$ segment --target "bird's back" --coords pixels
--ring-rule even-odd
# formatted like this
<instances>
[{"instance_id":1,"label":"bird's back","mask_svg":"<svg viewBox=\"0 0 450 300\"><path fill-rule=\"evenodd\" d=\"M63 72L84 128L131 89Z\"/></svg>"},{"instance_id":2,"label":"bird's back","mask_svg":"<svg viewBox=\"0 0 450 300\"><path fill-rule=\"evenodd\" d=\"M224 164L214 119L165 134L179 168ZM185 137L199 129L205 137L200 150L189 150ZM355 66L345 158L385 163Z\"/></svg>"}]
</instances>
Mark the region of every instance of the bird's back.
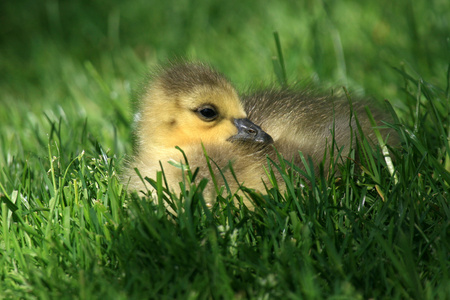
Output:
<instances>
[{"instance_id":1,"label":"bird's back","mask_svg":"<svg viewBox=\"0 0 450 300\"><path fill-rule=\"evenodd\" d=\"M347 155L351 149L355 148L357 139L360 135L357 124L357 119L364 136L375 144L375 136L372 125L365 110L367 102L359 100L351 101L345 97L333 96L324 96L311 90L300 90L279 88L259 91L242 97L244 107L250 119L273 137L275 147L288 160L299 161L298 151L301 151L305 157L311 157L316 166L323 160L325 151L329 151L332 143L337 151L343 147L342 155ZM382 120L390 119L378 109L371 108L371 112L377 122L377 126L382 125ZM388 136L390 130L380 130L384 136Z\"/></svg>"}]
</instances>

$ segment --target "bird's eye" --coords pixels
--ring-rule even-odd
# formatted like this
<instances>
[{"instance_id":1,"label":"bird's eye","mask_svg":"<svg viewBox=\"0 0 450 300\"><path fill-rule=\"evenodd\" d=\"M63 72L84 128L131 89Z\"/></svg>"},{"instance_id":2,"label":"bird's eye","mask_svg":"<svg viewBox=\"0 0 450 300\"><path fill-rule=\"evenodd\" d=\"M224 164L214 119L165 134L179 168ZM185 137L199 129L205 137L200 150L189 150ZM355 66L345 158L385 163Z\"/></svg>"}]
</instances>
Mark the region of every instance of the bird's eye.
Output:
<instances>
[{"instance_id":1,"label":"bird's eye","mask_svg":"<svg viewBox=\"0 0 450 300\"><path fill-rule=\"evenodd\" d=\"M215 120L218 116L217 110L213 107L209 105L207 106L203 106L197 109L197 113L202 120L207 121L211 121Z\"/></svg>"}]
</instances>

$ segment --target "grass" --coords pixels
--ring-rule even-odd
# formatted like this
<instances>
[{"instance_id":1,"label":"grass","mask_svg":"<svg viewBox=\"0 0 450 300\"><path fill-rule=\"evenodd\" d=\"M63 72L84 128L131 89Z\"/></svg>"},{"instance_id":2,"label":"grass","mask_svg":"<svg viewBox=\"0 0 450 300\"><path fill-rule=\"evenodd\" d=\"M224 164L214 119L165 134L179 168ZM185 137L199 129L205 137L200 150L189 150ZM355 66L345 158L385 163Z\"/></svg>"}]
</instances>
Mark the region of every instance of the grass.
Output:
<instances>
[{"instance_id":1,"label":"grass","mask_svg":"<svg viewBox=\"0 0 450 300\"><path fill-rule=\"evenodd\" d=\"M447 299L450 293L449 230L450 151L448 25L445 13L449 8L447 1L415 1L413 6L406 2L384 1L365 4L355 1L333 3L305 1L297 4L230 1L225 6L209 1L175 1L164 4L137 0L123 4L118 2L66 3L48 0L38 5L31 1L2 1L0 33L0 106L0 299L95 299L188 298L421 299ZM339 180L292 168L284 161L268 162L267 173L282 171L286 193L273 189L261 194L248 191L256 206L255 212L230 201L233 196L224 189L213 209L207 209L201 193L207 181L195 185L188 179L180 196L165 192L163 173L152 182L158 187L157 196L171 204L177 216L135 194L127 193L117 178L124 156L132 151L130 100L139 80L150 66L173 56L183 56L211 62L231 78L239 88L279 79L282 84L306 79L324 87L344 85L358 95L390 100L394 123L385 125L397 131L402 143L402 149L390 149L393 160L391 170L381 150L373 150L363 140L358 155L363 158L359 165L351 161L330 165L342 175ZM281 49L285 64L270 61ZM273 42L273 29L278 31L279 44ZM303 187L301 173L312 183Z\"/></svg>"}]
</instances>

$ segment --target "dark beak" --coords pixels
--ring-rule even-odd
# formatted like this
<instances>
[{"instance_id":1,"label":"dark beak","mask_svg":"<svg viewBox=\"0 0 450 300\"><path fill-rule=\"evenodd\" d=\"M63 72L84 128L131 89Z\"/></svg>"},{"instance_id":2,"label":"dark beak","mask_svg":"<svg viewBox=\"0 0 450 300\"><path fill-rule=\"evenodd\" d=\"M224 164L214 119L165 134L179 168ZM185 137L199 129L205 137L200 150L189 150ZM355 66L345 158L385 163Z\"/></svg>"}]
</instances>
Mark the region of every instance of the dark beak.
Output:
<instances>
[{"instance_id":1,"label":"dark beak","mask_svg":"<svg viewBox=\"0 0 450 300\"><path fill-rule=\"evenodd\" d=\"M238 133L227 140L232 141L241 141L261 143L271 144L273 141L272 137L261 129L260 127L253 123L249 119L246 118L242 119L234 119L234 124L238 129Z\"/></svg>"}]
</instances>

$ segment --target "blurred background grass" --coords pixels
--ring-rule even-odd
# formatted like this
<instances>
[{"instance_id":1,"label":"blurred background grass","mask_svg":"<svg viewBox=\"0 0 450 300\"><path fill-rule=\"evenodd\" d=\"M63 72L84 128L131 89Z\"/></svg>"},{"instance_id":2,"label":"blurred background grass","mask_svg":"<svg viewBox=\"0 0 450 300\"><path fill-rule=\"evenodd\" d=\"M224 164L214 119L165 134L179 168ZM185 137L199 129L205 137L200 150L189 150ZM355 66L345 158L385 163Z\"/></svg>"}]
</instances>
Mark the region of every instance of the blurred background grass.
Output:
<instances>
[{"instance_id":1,"label":"blurred background grass","mask_svg":"<svg viewBox=\"0 0 450 300\"><path fill-rule=\"evenodd\" d=\"M95 136L122 155L129 148L130 125L129 100L135 87L144 74L158 62L177 57L206 61L225 73L241 90L247 86L275 81L271 60L276 54L272 31L279 31L290 83L305 79L326 87L345 85L358 94L379 99L389 98L396 106L401 107L404 95L400 90L403 78L390 67L404 68L411 73L421 74L426 80L445 86L445 75L449 58L449 19L450 3L445 0L391 1L383 0L375 2L350 0L346 1L247 1L233 0L221 2L207 0L193 1L147 1L143 0L119 1L63 1L53 0L37 1L27 0L17 1L5 0L0 3L0 99L2 108L0 114L3 140L19 150L36 146L35 133L50 131L52 122L57 123L59 119L68 124L80 123L80 128L87 121ZM18 130L29 131L30 140L19 139L14 142L14 133Z\"/></svg>"}]
</instances>

